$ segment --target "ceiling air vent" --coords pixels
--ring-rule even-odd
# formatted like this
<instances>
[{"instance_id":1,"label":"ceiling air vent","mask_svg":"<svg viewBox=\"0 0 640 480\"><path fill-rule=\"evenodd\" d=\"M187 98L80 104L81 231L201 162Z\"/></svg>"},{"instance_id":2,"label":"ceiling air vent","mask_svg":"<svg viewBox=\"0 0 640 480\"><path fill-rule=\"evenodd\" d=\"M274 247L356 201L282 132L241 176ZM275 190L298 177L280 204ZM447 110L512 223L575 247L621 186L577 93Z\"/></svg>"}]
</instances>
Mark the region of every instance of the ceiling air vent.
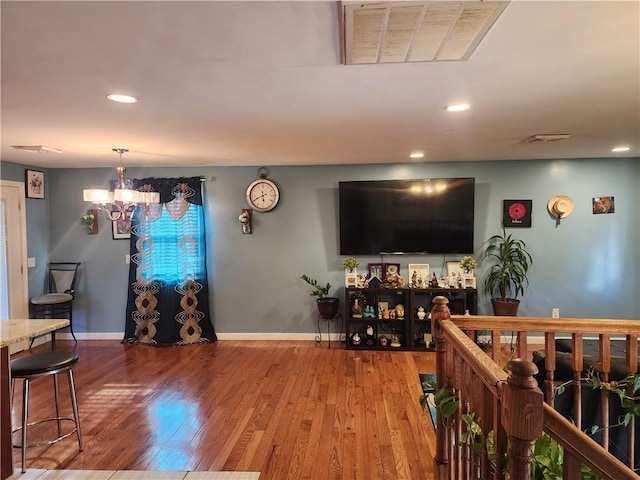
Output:
<instances>
[{"instance_id":1,"label":"ceiling air vent","mask_svg":"<svg viewBox=\"0 0 640 480\"><path fill-rule=\"evenodd\" d=\"M533 135L529 137L524 138L520 143L528 143L532 144L539 143L550 143L559 141L564 140L570 138L571 134L536 134L538 135Z\"/></svg>"},{"instance_id":2,"label":"ceiling air vent","mask_svg":"<svg viewBox=\"0 0 640 480\"><path fill-rule=\"evenodd\" d=\"M475 50L480 42L508 4L508 1L485 1L472 0L459 2L445 1L411 2L400 1L384 2L342 1L343 15L342 22L343 58L345 65L358 64L414 62L451 61L467 60Z\"/></svg>"}]
</instances>

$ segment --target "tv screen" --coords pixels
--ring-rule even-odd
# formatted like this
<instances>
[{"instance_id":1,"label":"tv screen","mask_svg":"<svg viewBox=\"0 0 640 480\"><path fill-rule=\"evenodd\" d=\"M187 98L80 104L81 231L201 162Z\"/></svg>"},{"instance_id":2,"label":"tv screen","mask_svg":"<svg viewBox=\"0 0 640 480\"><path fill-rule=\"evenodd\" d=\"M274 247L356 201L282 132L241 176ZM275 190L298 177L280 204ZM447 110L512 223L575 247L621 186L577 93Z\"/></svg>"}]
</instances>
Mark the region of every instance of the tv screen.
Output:
<instances>
[{"instance_id":1,"label":"tv screen","mask_svg":"<svg viewBox=\"0 0 640 480\"><path fill-rule=\"evenodd\" d=\"M473 254L475 178L433 178L431 179L339 182L340 255L370 255L403 253L408 254Z\"/></svg>"}]
</instances>

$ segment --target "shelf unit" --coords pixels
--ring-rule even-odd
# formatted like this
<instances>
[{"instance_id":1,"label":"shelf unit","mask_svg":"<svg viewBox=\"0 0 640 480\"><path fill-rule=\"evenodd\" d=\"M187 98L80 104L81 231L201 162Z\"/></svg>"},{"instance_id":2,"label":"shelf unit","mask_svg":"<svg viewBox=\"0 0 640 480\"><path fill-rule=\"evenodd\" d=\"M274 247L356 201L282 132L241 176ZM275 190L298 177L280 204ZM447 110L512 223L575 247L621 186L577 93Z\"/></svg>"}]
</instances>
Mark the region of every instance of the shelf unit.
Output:
<instances>
[{"instance_id":1,"label":"shelf unit","mask_svg":"<svg viewBox=\"0 0 640 480\"><path fill-rule=\"evenodd\" d=\"M431 350L434 344L428 344L431 332L431 324L428 314L432 307L433 297L444 296L449 299L449 307L452 314L464 314L468 310L471 315L477 314L477 290L472 288L461 289L439 288L414 289L402 288L396 289L384 288L365 288L345 287L344 314L347 336L346 343L347 349L427 350ZM402 318L383 315L383 311L397 310L400 304L404 312ZM355 345L352 338L357 331L361 342ZM423 307L425 314L424 319L419 319L418 308ZM398 343L391 344L393 334L397 336ZM381 341L382 337L386 339L386 346Z\"/></svg>"}]
</instances>

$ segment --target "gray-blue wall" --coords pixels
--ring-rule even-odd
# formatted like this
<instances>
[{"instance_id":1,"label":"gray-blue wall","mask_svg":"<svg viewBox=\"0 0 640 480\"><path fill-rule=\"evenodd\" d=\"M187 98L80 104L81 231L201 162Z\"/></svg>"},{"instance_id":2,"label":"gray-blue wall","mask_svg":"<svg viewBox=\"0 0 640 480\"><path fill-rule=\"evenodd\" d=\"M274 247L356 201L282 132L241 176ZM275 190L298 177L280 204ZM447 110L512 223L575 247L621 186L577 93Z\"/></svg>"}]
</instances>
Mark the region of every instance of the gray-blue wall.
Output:
<instances>
[{"instance_id":1,"label":"gray-blue wall","mask_svg":"<svg viewBox=\"0 0 640 480\"><path fill-rule=\"evenodd\" d=\"M270 167L271 177L282 189L281 203L272 213L254 213L254 234L242 235L238 216L245 205L246 186L257 177L256 167L232 167L128 169L127 177L203 176L216 178L206 182L210 292L213 324L218 333L310 333L316 328L315 297L308 296L310 289L298 278L303 273L334 285L333 291L342 296L344 257L338 256L338 181L351 180L471 176L476 177L475 252L490 235L500 232L503 199L533 199L532 228L507 230L525 241L534 258L529 287L521 303L520 316L550 316L552 307L558 307L562 317L640 319L640 163L639 158L536 161L469 162L428 164ZM91 206L82 201L82 189L91 186L104 189L115 175L114 169L46 169L46 200L26 199L29 257L36 257L37 268L29 270L30 296L42 292L44 267L48 260L83 262L74 310L74 330L88 333L124 332L128 241L113 240L109 223L100 216L98 235L88 235L79 218ZM552 196L562 194L572 196L576 210L558 225L547 213L546 204ZM438 256L384 258L388 261L401 262L401 273L406 273L407 263L429 263L432 271L440 272L445 262L459 258ZM592 215L591 200L594 196L615 196L615 214ZM3 162L0 171L2 179L23 181L25 166ZM479 313L491 313L489 300L480 294ZM361 265L380 261L380 257L360 257ZM482 281L482 268L477 273Z\"/></svg>"}]
</instances>

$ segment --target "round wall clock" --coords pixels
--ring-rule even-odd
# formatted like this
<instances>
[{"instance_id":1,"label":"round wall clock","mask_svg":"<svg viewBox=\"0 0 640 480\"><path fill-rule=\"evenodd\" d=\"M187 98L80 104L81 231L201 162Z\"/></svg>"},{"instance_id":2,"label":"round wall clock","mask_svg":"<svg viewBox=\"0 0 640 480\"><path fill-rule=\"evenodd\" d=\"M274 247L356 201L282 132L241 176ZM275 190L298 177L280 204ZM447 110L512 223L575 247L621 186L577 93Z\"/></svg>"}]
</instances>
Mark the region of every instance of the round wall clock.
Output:
<instances>
[{"instance_id":1,"label":"round wall clock","mask_svg":"<svg viewBox=\"0 0 640 480\"><path fill-rule=\"evenodd\" d=\"M279 187L272 181L266 178L267 173L266 169L262 168L258 170L260 178L252 182L248 187L246 193L246 198L249 205L257 212L267 212L273 210L277 205L279 201L280 195Z\"/></svg>"}]
</instances>

